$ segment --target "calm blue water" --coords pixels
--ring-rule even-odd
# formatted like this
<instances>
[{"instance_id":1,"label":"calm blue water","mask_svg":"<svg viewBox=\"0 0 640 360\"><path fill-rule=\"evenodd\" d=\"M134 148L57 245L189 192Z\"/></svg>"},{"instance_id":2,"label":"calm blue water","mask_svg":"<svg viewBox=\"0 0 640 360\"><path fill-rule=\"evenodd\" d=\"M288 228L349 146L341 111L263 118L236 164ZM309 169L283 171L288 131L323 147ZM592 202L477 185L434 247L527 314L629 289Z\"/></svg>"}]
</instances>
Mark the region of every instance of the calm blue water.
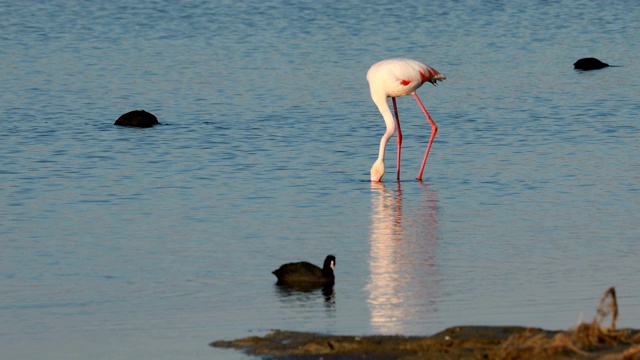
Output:
<instances>
[{"instance_id":1,"label":"calm blue water","mask_svg":"<svg viewBox=\"0 0 640 360\"><path fill-rule=\"evenodd\" d=\"M517 325L564 329L574 326L582 314L590 321L603 291L616 285L620 309L619 327L640 327L640 284L637 277L640 252L640 67L640 5L637 1L481 2L377 2L365 6L349 2L181 2L0 1L0 246L0 347L6 359L242 359L240 352L208 348L209 341L263 334L273 328L343 334L430 334L456 324ZM365 74L372 63L396 55L424 61L449 76L439 87L425 86L418 91L439 128L422 184L415 181L429 129L413 98L398 99L404 132L403 181L393 180L395 141L389 147L385 184L373 185L367 180L385 124L369 97ZM337 282L333 294L282 292L270 272L284 262L304 260L320 263L328 252L337 256ZM111 125L124 112L142 108L155 114L163 125L150 129L121 128ZM616 66L593 72L574 72L573 61L590 55Z\"/></svg>"}]
</instances>

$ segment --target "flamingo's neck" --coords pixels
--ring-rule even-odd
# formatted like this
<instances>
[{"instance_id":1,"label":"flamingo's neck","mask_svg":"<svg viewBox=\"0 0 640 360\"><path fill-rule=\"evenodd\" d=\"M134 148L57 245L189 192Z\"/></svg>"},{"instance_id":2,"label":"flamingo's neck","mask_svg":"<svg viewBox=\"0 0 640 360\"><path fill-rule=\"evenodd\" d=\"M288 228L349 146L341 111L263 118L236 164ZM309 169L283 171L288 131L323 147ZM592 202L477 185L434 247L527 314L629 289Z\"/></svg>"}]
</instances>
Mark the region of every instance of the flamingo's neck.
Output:
<instances>
[{"instance_id":1,"label":"flamingo's neck","mask_svg":"<svg viewBox=\"0 0 640 360\"><path fill-rule=\"evenodd\" d=\"M388 104L387 97L385 96L383 97L379 97L373 98L374 102L377 106L385 122L386 126L386 130L381 139L380 144L378 157L377 161L384 161L386 146L390 138L394 135L395 131L395 121L392 114Z\"/></svg>"},{"instance_id":2,"label":"flamingo's neck","mask_svg":"<svg viewBox=\"0 0 640 360\"><path fill-rule=\"evenodd\" d=\"M388 104L386 95L376 96L372 94L372 99L377 106L386 124L386 130L380 141L379 152L377 159L371 168L371 181L375 182L380 181L385 172L384 161L386 146L389 140L395 134L395 121Z\"/></svg>"}]
</instances>

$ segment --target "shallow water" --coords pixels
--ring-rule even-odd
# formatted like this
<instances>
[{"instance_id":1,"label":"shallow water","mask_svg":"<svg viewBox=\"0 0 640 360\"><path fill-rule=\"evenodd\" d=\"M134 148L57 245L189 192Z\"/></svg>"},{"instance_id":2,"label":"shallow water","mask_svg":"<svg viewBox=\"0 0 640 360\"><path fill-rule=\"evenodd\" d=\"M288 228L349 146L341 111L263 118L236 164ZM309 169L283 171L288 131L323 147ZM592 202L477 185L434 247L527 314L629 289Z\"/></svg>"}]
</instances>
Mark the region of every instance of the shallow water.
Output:
<instances>
[{"instance_id":1,"label":"shallow water","mask_svg":"<svg viewBox=\"0 0 640 360\"><path fill-rule=\"evenodd\" d=\"M0 265L0 345L7 358L123 359L245 358L242 354L207 347L209 341L261 334L273 328L339 334L430 334L453 325L519 325L561 329L572 327L582 314L589 321L604 290L616 285L620 309L619 327L640 327L640 287L637 281L640 227L638 63L640 5L630 0L603 5L595 1L543 3L442 3L404 2L402 7L380 2L361 7L352 4L232 2L203 3L156 1L145 5L126 2L0 3L1 46L0 103L0 242L3 250ZM439 127L422 183L415 181L429 130L413 98L398 99L404 137L402 182L393 180L395 143L387 149L387 174L382 185L367 181L385 125L369 97L365 74L371 63L392 56L416 57L448 75L439 87L424 86L418 92ZM329 252L337 256L337 283L332 294L288 292L278 289L271 271L286 262L305 259L319 264ZM163 124L148 130L112 126L121 114L140 107L155 114ZM590 72L573 71L573 61L590 55L617 66Z\"/></svg>"}]
</instances>

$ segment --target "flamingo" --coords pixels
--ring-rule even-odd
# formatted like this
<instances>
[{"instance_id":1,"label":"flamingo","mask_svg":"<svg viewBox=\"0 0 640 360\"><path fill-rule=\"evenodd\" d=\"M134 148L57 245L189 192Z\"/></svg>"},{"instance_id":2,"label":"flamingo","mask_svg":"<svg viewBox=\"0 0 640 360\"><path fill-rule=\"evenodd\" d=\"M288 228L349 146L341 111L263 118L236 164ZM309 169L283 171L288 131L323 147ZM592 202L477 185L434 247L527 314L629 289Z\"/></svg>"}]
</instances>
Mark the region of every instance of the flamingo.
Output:
<instances>
[{"instance_id":1,"label":"flamingo","mask_svg":"<svg viewBox=\"0 0 640 360\"><path fill-rule=\"evenodd\" d=\"M416 93L416 90L426 82L436 85L438 81L446 80L446 76L434 69L418 61L405 58L396 58L381 61L371 66L367 73L367 80L369 84L372 100L377 106L386 123L386 130L381 139L378 157L371 169L371 181L376 182L380 181L385 172L384 163L384 156L387 143L394 134L396 124L398 129L397 142L397 180L400 180L400 163L402 138L396 102L396 97L413 95L431 125L431 133L423 161L416 180L422 181L422 176L433 141L437 132L437 126L429 114ZM395 115L395 122L387 102L387 97L391 97Z\"/></svg>"}]
</instances>

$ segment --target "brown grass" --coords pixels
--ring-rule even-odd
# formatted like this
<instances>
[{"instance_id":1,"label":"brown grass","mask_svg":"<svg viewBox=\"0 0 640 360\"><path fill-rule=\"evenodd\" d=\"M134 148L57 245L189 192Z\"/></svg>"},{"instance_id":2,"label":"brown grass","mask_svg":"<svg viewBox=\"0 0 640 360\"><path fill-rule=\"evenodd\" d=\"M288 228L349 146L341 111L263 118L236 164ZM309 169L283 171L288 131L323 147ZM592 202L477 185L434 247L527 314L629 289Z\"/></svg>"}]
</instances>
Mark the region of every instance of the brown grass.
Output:
<instances>
[{"instance_id":1,"label":"brown grass","mask_svg":"<svg viewBox=\"0 0 640 360\"><path fill-rule=\"evenodd\" d=\"M512 336L499 347L494 355L496 359L517 359L522 358L523 354L528 354L533 357L548 356L565 353L570 354L588 355L590 350L595 350L605 346L615 345L623 341L628 333L624 331L616 331L616 325L618 314L618 308L615 289L611 287L604 294L597 308L596 315L591 323L581 323L576 328L558 333L551 337L538 333L526 332ZM622 355L622 359L632 359L634 355L640 353L640 344L626 350ZM611 316L611 326L602 326L603 321Z\"/></svg>"}]
</instances>

